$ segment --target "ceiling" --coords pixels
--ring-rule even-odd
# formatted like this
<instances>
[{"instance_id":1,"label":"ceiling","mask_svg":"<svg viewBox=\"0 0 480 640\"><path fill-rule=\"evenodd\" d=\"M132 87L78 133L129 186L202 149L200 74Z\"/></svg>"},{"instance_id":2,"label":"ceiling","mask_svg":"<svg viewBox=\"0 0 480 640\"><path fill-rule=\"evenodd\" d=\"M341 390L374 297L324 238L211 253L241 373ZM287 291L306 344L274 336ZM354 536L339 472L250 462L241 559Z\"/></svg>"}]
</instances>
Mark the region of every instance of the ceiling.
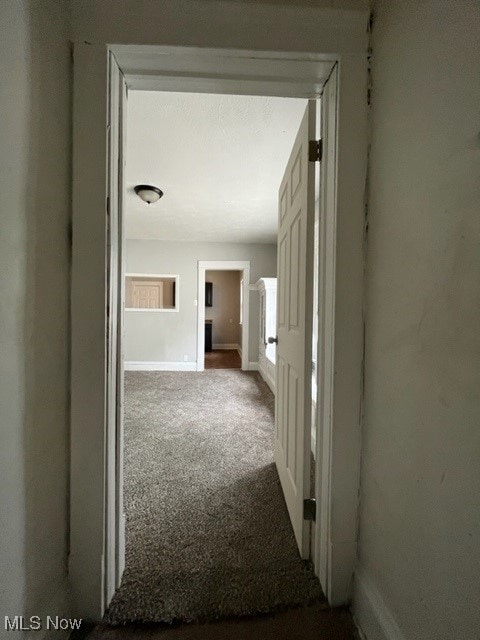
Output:
<instances>
[{"instance_id":1,"label":"ceiling","mask_svg":"<svg viewBox=\"0 0 480 640\"><path fill-rule=\"evenodd\" d=\"M128 98L126 187L126 234L129 239L160 239L164 240L268 243L276 241L278 189L307 101L302 99L247 96L131 91ZM164 191L164 197L154 204L148 206L135 195L133 188L136 184L153 184Z\"/></svg>"}]
</instances>

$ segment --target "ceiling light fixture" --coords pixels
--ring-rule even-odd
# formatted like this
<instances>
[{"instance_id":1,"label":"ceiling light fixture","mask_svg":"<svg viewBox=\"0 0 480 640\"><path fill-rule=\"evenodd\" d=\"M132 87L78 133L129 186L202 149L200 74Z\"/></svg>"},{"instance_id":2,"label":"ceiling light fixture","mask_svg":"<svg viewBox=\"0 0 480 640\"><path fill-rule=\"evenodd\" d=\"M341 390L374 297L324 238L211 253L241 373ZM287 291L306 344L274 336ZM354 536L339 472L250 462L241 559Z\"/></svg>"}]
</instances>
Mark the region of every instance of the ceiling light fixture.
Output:
<instances>
[{"instance_id":1,"label":"ceiling light fixture","mask_svg":"<svg viewBox=\"0 0 480 640\"><path fill-rule=\"evenodd\" d=\"M164 194L159 188L151 185L136 185L134 188L135 193L145 202L149 204L157 202Z\"/></svg>"}]
</instances>

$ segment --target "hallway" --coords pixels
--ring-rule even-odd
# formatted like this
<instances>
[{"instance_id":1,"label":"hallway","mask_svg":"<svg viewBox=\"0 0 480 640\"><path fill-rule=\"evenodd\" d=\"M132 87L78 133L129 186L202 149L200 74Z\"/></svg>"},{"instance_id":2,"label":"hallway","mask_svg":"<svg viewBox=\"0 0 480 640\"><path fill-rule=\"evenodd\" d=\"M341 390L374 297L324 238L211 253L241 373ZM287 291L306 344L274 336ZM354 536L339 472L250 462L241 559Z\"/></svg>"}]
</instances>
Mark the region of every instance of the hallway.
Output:
<instances>
[{"instance_id":1,"label":"hallway","mask_svg":"<svg viewBox=\"0 0 480 640\"><path fill-rule=\"evenodd\" d=\"M273 459L274 423L274 396L257 373L232 370L214 370L201 373L179 372L127 372L125 392L125 501L127 520L127 542L126 567L122 582L106 614L106 622L116 625L137 622L206 622L233 616L249 616L317 602L323 608L324 600L318 581L309 565L300 559Z\"/></svg>"}]
</instances>

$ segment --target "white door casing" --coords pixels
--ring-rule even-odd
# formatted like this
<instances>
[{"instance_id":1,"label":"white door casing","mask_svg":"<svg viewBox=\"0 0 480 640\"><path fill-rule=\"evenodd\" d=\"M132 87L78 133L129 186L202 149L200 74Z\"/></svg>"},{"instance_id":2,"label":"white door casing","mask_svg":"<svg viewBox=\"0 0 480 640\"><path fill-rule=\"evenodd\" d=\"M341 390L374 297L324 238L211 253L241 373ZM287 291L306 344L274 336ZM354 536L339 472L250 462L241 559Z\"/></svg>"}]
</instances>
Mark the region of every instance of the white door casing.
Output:
<instances>
[{"instance_id":1,"label":"white door casing","mask_svg":"<svg viewBox=\"0 0 480 640\"><path fill-rule=\"evenodd\" d=\"M123 360L122 345L124 288L122 215L124 187L123 182L126 87L125 81L112 53L102 46L75 45L73 161L74 170L73 193L72 301L71 442L70 538L69 577L72 587L72 614L99 620L120 581L124 565L125 547L123 501L123 416Z\"/></svg>"},{"instance_id":2,"label":"white door casing","mask_svg":"<svg viewBox=\"0 0 480 640\"><path fill-rule=\"evenodd\" d=\"M118 221L119 270L117 310L117 369L117 386L115 435L116 445L116 471L114 484L112 489L115 493L115 534L111 525L109 535L115 535L116 563L115 572L115 584L117 589L120 585L125 567L126 539L126 517L124 503L124 384L125 359L124 354L125 327L124 323L125 313L125 277L126 235L124 231L125 202L126 132L127 104L128 92L125 77L115 60L115 73L118 79L118 97L119 101L117 117L119 122L113 128L118 138L119 149L118 162L118 207L117 211Z\"/></svg>"},{"instance_id":3,"label":"white door casing","mask_svg":"<svg viewBox=\"0 0 480 640\"><path fill-rule=\"evenodd\" d=\"M309 101L292 150L279 191L279 214L277 286L277 329L278 335L276 377L276 398L275 461L298 547L302 558L309 558L309 524L304 520L303 505L310 490L311 371L312 327L312 283L315 186L315 163L309 161L309 140L313 140L315 135L315 101Z\"/></svg>"},{"instance_id":4,"label":"white door casing","mask_svg":"<svg viewBox=\"0 0 480 640\"><path fill-rule=\"evenodd\" d=\"M363 235L367 137L366 54L357 47L342 55L251 50L203 49L199 47L90 44L82 41L74 44L73 188L71 434L71 501L69 577L72 588L72 614L99 621L109 603L105 596L106 568L106 523L110 513L106 478L110 445L106 408L107 389L110 383L106 378L107 288L105 268L109 253L106 238L107 169L110 150L107 143L106 122L111 91L108 80L108 62L112 51L129 88L318 98L329 75L335 68L338 89L333 187L335 191L334 210L320 213L331 215L334 228L333 322L329 338L335 345L332 366L324 372L332 377L329 466L317 472L316 488L317 508L324 481L329 478L327 508L329 515L326 545L316 544L316 572L322 563L322 554L327 553L327 583L321 583L331 605L346 605L351 598L351 577L354 569L360 450L359 430L362 348ZM317 425L317 466L320 458L326 425ZM122 542L117 545L117 579L123 569ZM121 494L121 467L117 469L116 492ZM321 538L319 514L315 527L317 542ZM123 527L119 520L116 537L122 536ZM149 61L149 75L144 74L146 57ZM117 447L121 449L121 432L117 438Z\"/></svg>"},{"instance_id":5,"label":"white door casing","mask_svg":"<svg viewBox=\"0 0 480 640\"><path fill-rule=\"evenodd\" d=\"M319 286L318 291L319 315L317 365L317 424L315 494L317 502L314 566L325 594L331 606L341 606L351 600L356 555L361 437L363 332L364 214L367 132L366 67L363 58L353 58L336 65L324 86L321 101L322 147L319 232Z\"/></svg>"},{"instance_id":6,"label":"white door casing","mask_svg":"<svg viewBox=\"0 0 480 640\"><path fill-rule=\"evenodd\" d=\"M106 498L105 543L104 567L105 575L105 603L109 602L120 583L123 572L125 559L125 521L123 501L123 409L124 402L123 327L125 290L124 263L125 238L123 232L124 171L125 161L124 155L126 126L126 101L127 95L125 79L112 53L110 53L108 62L110 91L107 127L107 137L109 149L108 159L107 254L107 285L108 297L107 332L107 366L106 370L107 384L106 406L107 416L106 432L107 442L107 467L105 493Z\"/></svg>"}]
</instances>

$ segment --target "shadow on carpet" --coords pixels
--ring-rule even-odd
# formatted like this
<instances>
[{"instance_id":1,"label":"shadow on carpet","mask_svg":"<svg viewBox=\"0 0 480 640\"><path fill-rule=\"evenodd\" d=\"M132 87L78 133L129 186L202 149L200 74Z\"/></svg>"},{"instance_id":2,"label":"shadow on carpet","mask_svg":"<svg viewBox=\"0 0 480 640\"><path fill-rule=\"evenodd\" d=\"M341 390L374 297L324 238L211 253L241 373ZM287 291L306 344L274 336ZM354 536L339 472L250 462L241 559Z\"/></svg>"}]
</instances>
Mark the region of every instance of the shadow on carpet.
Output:
<instances>
[{"instance_id":1,"label":"shadow on carpet","mask_svg":"<svg viewBox=\"0 0 480 640\"><path fill-rule=\"evenodd\" d=\"M273 459L274 421L274 396L258 374L232 370L211 370L200 373L180 372L127 372L125 390L125 506L127 517L126 567L121 585L116 592L105 617L105 622L111 625L156 622L204 622L232 616L254 615L307 604L323 598L319 583L312 570L299 556Z\"/></svg>"}]
</instances>

